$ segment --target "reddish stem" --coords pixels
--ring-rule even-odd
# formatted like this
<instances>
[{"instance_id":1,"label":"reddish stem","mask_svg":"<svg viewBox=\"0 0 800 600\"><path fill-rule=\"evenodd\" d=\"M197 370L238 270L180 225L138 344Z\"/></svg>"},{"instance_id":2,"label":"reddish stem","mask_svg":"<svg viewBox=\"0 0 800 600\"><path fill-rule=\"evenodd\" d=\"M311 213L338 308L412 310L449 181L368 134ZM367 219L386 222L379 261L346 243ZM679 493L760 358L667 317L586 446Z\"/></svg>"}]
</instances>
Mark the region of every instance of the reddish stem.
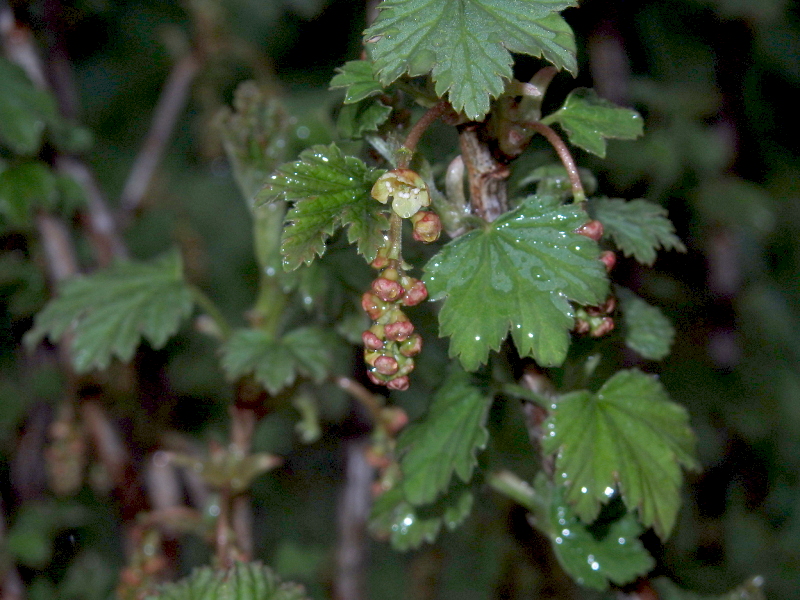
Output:
<instances>
[{"instance_id":1,"label":"reddish stem","mask_svg":"<svg viewBox=\"0 0 800 600\"><path fill-rule=\"evenodd\" d=\"M523 124L525 126L543 135L553 147L557 153L569 177L571 184L573 196L576 202L583 202L587 199L581 182L579 172L574 160L567 146L556 132L548 126L538 121L530 121Z\"/></svg>"},{"instance_id":2,"label":"reddish stem","mask_svg":"<svg viewBox=\"0 0 800 600\"><path fill-rule=\"evenodd\" d=\"M403 145L409 152L408 156L401 158L399 168L407 168L411 156L416 149L417 144L428 127L445 113L450 105L445 101L441 101L429 109L415 124L409 132Z\"/></svg>"}]
</instances>

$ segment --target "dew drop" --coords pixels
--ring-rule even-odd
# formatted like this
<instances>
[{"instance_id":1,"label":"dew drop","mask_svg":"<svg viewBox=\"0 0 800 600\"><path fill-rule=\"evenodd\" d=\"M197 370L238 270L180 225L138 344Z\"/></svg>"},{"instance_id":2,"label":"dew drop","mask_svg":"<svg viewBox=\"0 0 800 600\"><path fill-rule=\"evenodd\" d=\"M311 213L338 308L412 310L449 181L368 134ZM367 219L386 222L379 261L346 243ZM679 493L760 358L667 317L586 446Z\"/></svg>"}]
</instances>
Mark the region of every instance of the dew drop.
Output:
<instances>
[{"instance_id":1,"label":"dew drop","mask_svg":"<svg viewBox=\"0 0 800 600\"><path fill-rule=\"evenodd\" d=\"M275 275L276 271L274 268L270 266L271 267L267 267L265 271L267 276L271 277Z\"/></svg>"},{"instance_id":2,"label":"dew drop","mask_svg":"<svg viewBox=\"0 0 800 600\"><path fill-rule=\"evenodd\" d=\"M218 517L221 511L220 506L216 504L213 504L208 507L208 514L213 517Z\"/></svg>"},{"instance_id":3,"label":"dew drop","mask_svg":"<svg viewBox=\"0 0 800 600\"><path fill-rule=\"evenodd\" d=\"M614 493L614 489L610 487L606 487L604 491L604 494L608 497L610 498Z\"/></svg>"},{"instance_id":4,"label":"dew drop","mask_svg":"<svg viewBox=\"0 0 800 600\"><path fill-rule=\"evenodd\" d=\"M561 531L562 535L566 537L570 535L571 532L570 531L568 528L566 528Z\"/></svg>"},{"instance_id":5,"label":"dew drop","mask_svg":"<svg viewBox=\"0 0 800 600\"><path fill-rule=\"evenodd\" d=\"M586 487L582 487L581 489L581 493L585 493L584 494L588 493L588 489Z\"/></svg>"},{"instance_id":6,"label":"dew drop","mask_svg":"<svg viewBox=\"0 0 800 600\"><path fill-rule=\"evenodd\" d=\"M310 129L306 126L302 125L297 128L295 133L298 138L303 139L307 139L310 134ZM323 161L327 163L327 158L323 157Z\"/></svg>"},{"instance_id":7,"label":"dew drop","mask_svg":"<svg viewBox=\"0 0 800 600\"><path fill-rule=\"evenodd\" d=\"M413 524L413 520L410 516L406 516L403 520L403 522L402 522L405 527L408 527L412 525Z\"/></svg>"},{"instance_id":8,"label":"dew drop","mask_svg":"<svg viewBox=\"0 0 800 600\"><path fill-rule=\"evenodd\" d=\"M482 340L481 339L481 337L479 336L475 336L475 340L478 341Z\"/></svg>"},{"instance_id":9,"label":"dew drop","mask_svg":"<svg viewBox=\"0 0 800 600\"><path fill-rule=\"evenodd\" d=\"M599 570L600 565L599 564L599 563L595 561L590 564L592 570L596 571Z\"/></svg>"},{"instance_id":10,"label":"dew drop","mask_svg":"<svg viewBox=\"0 0 800 600\"><path fill-rule=\"evenodd\" d=\"M618 539L618 544L623 545L627 542L626 541L625 538L621 537L619 538Z\"/></svg>"}]
</instances>

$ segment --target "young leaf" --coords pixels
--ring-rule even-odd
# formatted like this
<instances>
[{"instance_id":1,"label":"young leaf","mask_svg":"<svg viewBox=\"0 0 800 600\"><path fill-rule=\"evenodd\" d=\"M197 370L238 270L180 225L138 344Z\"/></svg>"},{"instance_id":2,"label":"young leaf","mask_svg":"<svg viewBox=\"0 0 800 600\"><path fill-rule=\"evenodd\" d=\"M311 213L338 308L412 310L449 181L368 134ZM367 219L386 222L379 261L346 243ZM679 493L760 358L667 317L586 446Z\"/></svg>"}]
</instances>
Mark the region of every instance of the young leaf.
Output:
<instances>
[{"instance_id":1,"label":"young leaf","mask_svg":"<svg viewBox=\"0 0 800 600\"><path fill-rule=\"evenodd\" d=\"M347 61L342 67L336 69L338 74L333 77L330 83L330 89L346 88L344 105L356 103L366 98L380 94L384 88L374 77L371 62L364 60Z\"/></svg>"},{"instance_id":2,"label":"young leaf","mask_svg":"<svg viewBox=\"0 0 800 600\"><path fill-rule=\"evenodd\" d=\"M653 526L660 537L665 538L673 527L678 508L681 479L680 465L690 468L697 468L694 452L695 439L688 424L688 416L684 408L670 401L663 387L656 378L635 369L617 372L595 395L585 390L561 396L545 426L549 433L544 442L545 453L557 453L556 470L558 481L564 481L567 487L566 500L572 504L578 516L585 522L591 522L618 485L623 500L630 510L638 510L641 521L648 526Z\"/></svg>"},{"instance_id":3,"label":"young leaf","mask_svg":"<svg viewBox=\"0 0 800 600\"><path fill-rule=\"evenodd\" d=\"M222 348L222 366L229 378L234 379L251 374L273 395L294 382L298 372L320 383L327 375L332 360L326 348L328 343L322 331L314 327L304 327L292 331L277 340L264 331L247 329L237 330Z\"/></svg>"},{"instance_id":4,"label":"young leaf","mask_svg":"<svg viewBox=\"0 0 800 600\"><path fill-rule=\"evenodd\" d=\"M668 217L666 209L643 199L627 201L620 199L598 198L590 202L590 213L603 224L606 237L610 236L619 249L627 256L632 256L639 262L646 265L651 265L655 262L657 249L674 250L685 252L686 248L676 235L674 226Z\"/></svg>"},{"instance_id":5,"label":"young leaf","mask_svg":"<svg viewBox=\"0 0 800 600\"><path fill-rule=\"evenodd\" d=\"M193 294L183 277L181 256L176 252L172 252L149 264L122 262L88 276L72 278L63 284L59 296L52 300L36 317L33 329L26 334L26 344L33 346L47 336L56 343L71 327L74 335L70 348L75 369L79 372L107 368L113 355L123 361L130 361L142 337L155 348L163 347L169 338L176 333L182 320L190 315L193 307Z\"/></svg>"},{"instance_id":6,"label":"young leaf","mask_svg":"<svg viewBox=\"0 0 800 600\"><path fill-rule=\"evenodd\" d=\"M34 87L21 68L5 59L0 57L0 80L3 84L0 88L0 143L7 145L15 154L32 155L40 148L45 127L50 122L57 118L57 111L55 102L51 95Z\"/></svg>"},{"instance_id":7,"label":"young leaf","mask_svg":"<svg viewBox=\"0 0 800 600\"><path fill-rule=\"evenodd\" d=\"M629 290L621 287L616 287L616 293L621 305L626 345L640 354L643 358L651 360L661 360L669 354L675 335L675 331L669 319L656 307L652 306Z\"/></svg>"},{"instance_id":8,"label":"young leaf","mask_svg":"<svg viewBox=\"0 0 800 600\"><path fill-rule=\"evenodd\" d=\"M406 73L413 77L431 72L437 94L442 97L447 94L453 107L474 120L481 120L489 110L490 100L503 93L505 81L512 78L512 52L543 57L558 67L575 73L577 69L574 38L570 28L557 12L576 3L570 0L388 0L379 5L380 15L364 35L379 80L385 87Z\"/></svg>"},{"instance_id":9,"label":"young leaf","mask_svg":"<svg viewBox=\"0 0 800 600\"><path fill-rule=\"evenodd\" d=\"M229 599L244 600L308 600L303 587L292 583L282 583L272 570L258 563L237 563L227 570L216 570L209 567L204 567L194 570L192 574L180 581L163 585L156 593L146 596L144 600L225 600Z\"/></svg>"},{"instance_id":10,"label":"young leaf","mask_svg":"<svg viewBox=\"0 0 800 600\"><path fill-rule=\"evenodd\" d=\"M295 205L286 218L292 223L284 230L282 242L285 270L292 270L304 263L308 264L325 252L325 240L339 227L348 226L348 242L357 243L357 251L371 262L384 242L384 232L388 227L388 220L383 206L371 197L370 190L383 171L369 168L362 160L344 155L334 143L329 146L315 146L301 153L299 160L282 166L277 174L270 178L269 188L276 192L283 192L287 200L295 201Z\"/></svg>"},{"instance_id":11,"label":"young leaf","mask_svg":"<svg viewBox=\"0 0 800 600\"><path fill-rule=\"evenodd\" d=\"M601 98L592 89L577 88L569 94L561 109L541 120L544 124L559 123L567 133L571 142L587 151L604 158L606 153L606 139L611 138L631 140L641 136L643 132L643 122L639 113L634 110L617 106Z\"/></svg>"},{"instance_id":12,"label":"young leaf","mask_svg":"<svg viewBox=\"0 0 800 600\"><path fill-rule=\"evenodd\" d=\"M537 501L527 503L531 505L530 522L551 539L555 555L563 567L579 584L600 590L607 589L609 581L622 586L653 568L654 560L638 539L643 530L632 513L628 513L611 525L602 538L597 538L578 517L564 499L564 487L554 486L541 473L536 479L530 492Z\"/></svg>"},{"instance_id":13,"label":"young leaf","mask_svg":"<svg viewBox=\"0 0 800 600\"><path fill-rule=\"evenodd\" d=\"M348 138L359 138L365 133L377 130L388 118L392 111L391 107L384 104L378 99L368 99L355 104L346 105L341 109L337 122L337 127L341 135Z\"/></svg>"},{"instance_id":14,"label":"young leaf","mask_svg":"<svg viewBox=\"0 0 800 600\"><path fill-rule=\"evenodd\" d=\"M408 501L415 506L432 502L440 492L448 488L453 472L463 481L468 482L477 463L476 451L485 448L489 436L484 424L492 399L472 386L466 373L458 371L451 375L434 397L429 413L424 420L406 429L398 440L398 451L404 454L401 461L403 476L402 488Z\"/></svg>"},{"instance_id":15,"label":"young leaf","mask_svg":"<svg viewBox=\"0 0 800 600\"><path fill-rule=\"evenodd\" d=\"M25 161L0 173L0 216L5 217L12 226L23 226L28 224L32 210L36 208L53 208L57 195L56 179L46 164L38 161Z\"/></svg>"},{"instance_id":16,"label":"young leaf","mask_svg":"<svg viewBox=\"0 0 800 600\"><path fill-rule=\"evenodd\" d=\"M564 361L569 343L569 331L573 326L573 310L568 300L587 305L599 304L606 298L608 284L597 246L592 240L573 232L589 219L578 205L559 205L557 198L532 196L514 211L502 216L484 229L471 232L447 244L426 266L426 283L432 300L446 299L439 315L441 335L451 336L450 355L459 357L465 369L474 370L487 360L490 349L497 350L510 330L520 355L533 357L543 366L557 365Z\"/></svg>"},{"instance_id":17,"label":"young leaf","mask_svg":"<svg viewBox=\"0 0 800 600\"><path fill-rule=\"evenodd\" d=\"M402 551L418 548L424 542L431 543L435 541L443 523L451 531L460 525L471 512L474 499L472 492L459 485L432 505L424 507L414 507L405 498L402 487L396 486L377 498L373 504L370 516L369 527L371 533L381 538L388 537L394 550Z\"/></svg>"}]
</instances>

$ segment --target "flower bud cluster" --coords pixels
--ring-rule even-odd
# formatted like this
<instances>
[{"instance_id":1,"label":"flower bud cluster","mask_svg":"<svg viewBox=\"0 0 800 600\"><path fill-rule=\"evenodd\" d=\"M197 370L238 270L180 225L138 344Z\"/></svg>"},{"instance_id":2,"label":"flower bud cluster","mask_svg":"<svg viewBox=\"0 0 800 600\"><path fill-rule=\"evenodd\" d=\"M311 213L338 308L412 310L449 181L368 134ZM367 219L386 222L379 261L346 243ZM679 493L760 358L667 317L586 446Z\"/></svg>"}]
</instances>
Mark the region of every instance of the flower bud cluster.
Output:
<instances>
[{"instance_id":1,"label":"flower bud cluster","mask_svg":"<svg viewBox=\"0 0 800 600\"><path fill-rule=\"evenodd\" d=\"M368 314L373 322L372 326L361 335L365 348L364 355L368 368L368 376L373 383L386 386L395 390L406 390L409 385L409 375L415 367L414 357L422 350L422 339L402 309L403 306L414 306L427 298L427 290L423 282L405 274L397 261L387 261L379 256L373 264L383 267L379 276L372 282L371 289L362 295L362 307Z\"/></svg>"},{"instance_id":2,"label":"flower bud cluster","mask_svg":"<svg viewBox=\"0 0 800 600\"><path fill-rule=\"evenodd\" d=\"M588 334L594 337L601 337L611 332L615 327L614 319L611 315L616 308L616 298L610 295L605 302L599 306L587 307L580 307L576 312L575 326L574 331L579 334Z\"/></svg>"}]
</instances>

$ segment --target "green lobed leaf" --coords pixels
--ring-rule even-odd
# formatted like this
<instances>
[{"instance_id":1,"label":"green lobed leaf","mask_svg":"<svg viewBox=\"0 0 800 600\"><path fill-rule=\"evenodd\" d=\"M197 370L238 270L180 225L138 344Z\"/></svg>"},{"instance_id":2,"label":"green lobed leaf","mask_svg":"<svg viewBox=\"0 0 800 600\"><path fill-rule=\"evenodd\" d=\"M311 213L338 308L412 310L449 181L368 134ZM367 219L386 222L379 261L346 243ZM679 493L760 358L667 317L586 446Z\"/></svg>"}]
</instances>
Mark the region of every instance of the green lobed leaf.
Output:
<instances>
[{"instance_id":1,"label":"green lobed leaf","mask_svg":"<svg viewBox=\"0 0 800 600\"><path fill-rule=\"evenodd\" d=\"M207 567L196 569L187 577L180 581L163 585L157 592L146 596L144 600L308 600L303 586L292 583L282 583L272 570L258 563L247 563L237 562L227 570L217 570Z\"/></svg>"},{"instance_id":2,"label":"green lobed leaf","mask_svg":"<svg viewBox=\"0 0 800 600\"><path fill-rule=\"evenodd\" d=\"M402 487L406 498L413 506L433 502L440 492L447 489L454 473L464 482L468 482L477 463L476 451L485 448L489 438L485 423L492 399L471 385L469 375L459 370L450 375L434 397L429 411L424 420L407 428L399 438L397 444L398 452L402 453L401 468L403 475Z\"/></svg>"},{"instance_id":3,"label":"green lobed leaf","mask_svg":"<svg viewBox=\"0 0 800 600\"><path fill-rule=\"evenodd\" d=\"M686 248L676 235L674 226L668 217L666 209L644 199L626 201L622 199L599 198L591 200L589 209L593 216L603 224L606 237L611 237L616 245L627 256L632 256L639 262L646 265L651 265L655 262L657 250L661 249L685 252Z\"/></svg>"},{"instance_id":4,"label":"green lobed leaf","mask_svg":"<svg viewBox=\"0 0 800 600\"><path fill-rule=\"evenodd\" d=\"M674 327L668 318L656 307L651 305L626 288L617 287L616 292L622 311L622 317L626 345L648 360L661 360L669 354L675 335Z\"/></svg>"},{"instance_id":5,"label":"green lobed leaf","mask_svg":"<svg viewBox=\"0 0 800 600\"><path fill-rule=\"evenodd\" d=\"M579 518L564 499L564 487L555 487L541 474L534 483L535 494L547 507L545 511L535 510L530 517L533 524L550 538L554 552L560 564L580 585L600 590L608 589L609 582L622 586L655 567L655 561L638 538L644 532L633 514L629 513L610 525L602 537L595 536Z\"/></svg>"},{"instance_id":6,"label":"green lobed leaf","mask_svg":"<svg viewBox=\"0 0 800 600\"><path fill-rule=\"evenodd\" d=\"M461 486L457 486L434 504L424 507L415 507L408 502L401 486L396 486L378 497L373 504L368 528L372 534L382 538L388 537L393 548L399 552L417 548L425 542L432 543L436 540L443 523L447 529L452 531L462 523L471 512L474 499L473 493Z\"/></svg>"},{"instance_id":7,"label":"green lobed leaf","mask_svg":"<svg viewBox=\"0 0 800 600\"><path fill-rule=\"evenodd\" d=\"M505 81L512 78L512 52L543 57L559 68L575 73L577 69L574 37L571 29L557 11L577 4L570 0L386 0L379 5L380 12L375 22L363 35L380 81L385 87L406 73L413 77L431 72L437 95L448 98L453 107L475 121L482 119L489 110L491 98L496 98L504 91Z\"/></svg>"},{"instance_id":8,"label":"green lobed leaf","mask_svg":"<svg viewBox=\"0 0 800 600\"><path fill-rule=\"evenodd\" d=\"M567 133L570 142L581 148L605 159L607 138L631 140L641 136L643 132L643 121L639 113L634 110L620 107L598 96L594 90L586 88L577 88L569 94L562 108L541 120L546 124L559 123Z\"/></svg>"},{"instance_id":9,"label":"green lobed leaf","mask_svg":"<svg viewBox=\"0 0 800 600\"><path fill-rule=\"evenodd\" d=\"M0 214L13 226L24 226L29 223L33 209L41 207L48 209L53 208L58 194L57 181L47 165L39 161L27 161L6 169L0 173Z\"/></svg>"},{"instance_id":10,"label":"green lobed leaf","mask_svg":"<svg viewBox=\"0 0 800 600\"><path fill-rule=\"evenodd\" d=\"M336 69L337 73L330 82L330 89L346 88L344 103L345 105L357 103L366 98L380 94L383 90L381 83L374 78L372 62L364 60L347 61L343 66Z\"/></svg>"},{"instance_id":11,"label":"green lobed leaf","mask_svg":"<svg viewBox=\"0 0 800 600\"><path fill-rule=\"evenodd\" d=\"M285 270L292 270L304 263L308 264L325 252L325 240L339 227L348 226L348 242L357 244L358 251L369 261L373 260L384 243L384 231L389 228L385 208L370 196L371 187L383 171L371 168L357 158L344 155L334 143L329 146L315 146L302 152L298 161L284 165L270 179L269 189L284 194L286 199L296 203L287 216L290 225L284 230L282 244Z\"/></svg>"},{"instance_id":12,"label":"green lobed leaf","mask_svg":"<svg viewBox=\"0 0 800 600\"><path fill-rule=\"evenodd\" d=\"M667 537L674 524L680 500L679 493L682 480L680 466L696 468L695 439L688 423L688 416L684 408L671 401L657 378L634 369L617 372L595 395L588 391L577 391L561 397L553 406L553 410L545 425L549 435L545 437L543 448L546 453L556 453L556 477L566 485L566 499L584 522L591 522L618 485L623 500L630 510L638 510L641 521L648 526L652 526L662 539Z\"/></svg>"},{"instance_id":13,"label":"green lobed leaf","mask_svg":"<svg viewBox=\"0 0 800 600\"><path fill-rule=\"evenodd\" d=\"M329 343L323 331L315 327L304 327L293 330L277 339L262 330L238 329L222 347L222 366L229 378L235 379L252 374L258 382L262 384L270 394L276 394L282 389L289 386L295 381L298 372L320 383L327 375L330 368L332 359L327 349Z\"/></svg>"},{"instance_id":14,"label":"green lobed leaf","mask_svg":"<svg viewBox=\"0 0 800 600\"><path fill-rule=\"evenodd\" d=\"M604 267L598 259L599 251L596 242L573 232L589 219L578 205L560 205L557 198L533 196L525 200L519 208L502 216L484 229L471 232L449 243L427 264L425 281L432 300L446 299L439 316L441 335L451 336L450 356L458 356L465 370L474 370L487 361L490 349L497 350L510 330L518 351L522 357L531 356L544 367L563 363L569 344L569 333L574 321L570 300L587 305L596 305L604 300L608 291L608 283Z\"/></svg>"},{"instance_id":15,"label":"green lobed leaf","mask_svg":"<svg viewBox=\"0 0 800 600\"><path fill-rule=\"evenodd\" d=\"M389 117L392 111L391 107L384 104L378 99L368 99L361 102L342 107L337 120L337 128L342 136L349 138L358 138L369 132L376 131Z\"/></svg>"},{"instance_id":16,"label":"green lobed leaf","mask_svg":"<svg viewBox=\"0 0 800 600\"><path fill-rule=\"evenodd\" d=\"M120 262L88 276L81 276L65 281L60 290L60 295L49 302L36 317L34 327L26 335L25 343L32 347L46 337L56 343L69 329L74 333L70 347L74 368L79 372L107 368L113 355L123 361L130 360L143 337L156 349L164 346L169 338L176 333L182 320L189 316L193 307L193 293L183 277L181 256L176 252L172 252L151 263Z\"/></svg>"}]
</instances>

